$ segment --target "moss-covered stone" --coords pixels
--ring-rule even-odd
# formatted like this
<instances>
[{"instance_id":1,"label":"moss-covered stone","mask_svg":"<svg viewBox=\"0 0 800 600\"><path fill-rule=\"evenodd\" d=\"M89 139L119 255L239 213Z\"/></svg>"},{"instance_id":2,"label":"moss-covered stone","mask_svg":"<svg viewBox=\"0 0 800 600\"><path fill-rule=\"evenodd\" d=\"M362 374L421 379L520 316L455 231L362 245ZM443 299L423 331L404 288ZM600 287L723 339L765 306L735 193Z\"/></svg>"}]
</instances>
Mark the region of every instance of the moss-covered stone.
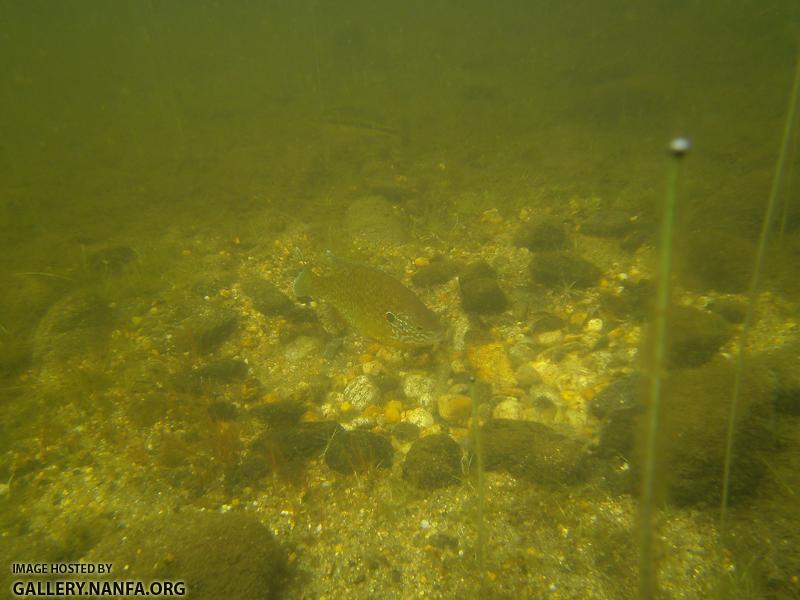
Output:
<instances>
[{"instance_id":1,"label":"moss-covered stone","mask_svg":"<svg viewBox=\"0 0 800 600\"><path fill-rule=\"evenodd\" d=\"M465 311L486 314L498 313L504 311L508 305L508 300L505 294L494 279L485 277L464 279L462 276L459 280L459 286L462 305Z\"/></svg>"},{"instance_id":2,"label":"moss-covered stone","mask_svg":"<svg viewBox=\"0 0 800 600\"><path fill-rule=\"evenodd\" d=\"M795 416L800 416L800 342L793 342L758 357L758 362L764 365L774 377L775 385L775 410L780 413Z\"/></svg>"},{"instance_id":3,"label":"moss-covered stone","mask_svg":"<svg viewBox=\"0 0 800 600\"><path fill-rule=\"evenodd\" d=\"M236 326L238 322L238 318L235 313L228 311L220 311L210 315L198 323L199 332L197 344L197 350L202 354L210 354L217 351L222 344L236 331Z\"/></svg>"},{"instance_id":4,"label":"moss-covered stone","mask_svg":"<svg viewBox=\"0 0 800 600\"><path fill-rule=\"evenodd\" d=\"M563 226L561 223L554 219L541 220L541 221L528 223L519 227L514 237L514 244L520 247L524 247L533 251L548 250L557 250L563 248L566 242L566 237Z\"/></svg>"},{"instance_id":5,"label":"moss-covered stone","mask_svg":"<svg viewBox=\"0 0 800 600\"><path fill-rule=\"evenodd\" d=\"M436 434L419 439L413 443L406 457L403 467L403 476L405 480L419 488L428 489L435 489L458 483L461 473L461 450L459 446L448 434Z\"/></svg>"},{"instance_id":6,"label":"moss-covered stone","mask_svg":"<svg viewBox=\"0 0 800 600\"><path fill-rule=\"evenodd\" d=\"M443 258L433 259L428 265L421 267L412 275L411 279L414 284L421 287L429 287L441 284L446 282L456 275L458 269L454 262Z\"/></svg>"},{"instance_id":7,"label":"moss-covered stone","mask_svg":"<svg viewBox=\"0 0 800 600\"><path fill-rule=\"evenodd\" d=\"M640 374L633 374L621 378L613 382L600 392L590 403L588 408L590 413L595 417L602 420L597 451L600 456L613 456L630 457L636 441L636 426L637 420L644 410L644 405L642 401L642 380Z\"/></svg>"},{"instance_id":8,"label":"moss-covered stone","mask_svg":"<svg viewBox=\"0 0 800 600\"><path fill-rule=\"evenodd\" d=\"M602 275L600 269L593 264L581 258L559 252L549 252L536 255L531 261L530 268L531 274L535 282L550 287L561 287L568 286L582 289L594 286L598 283Z\"/></svg>"},{"instance_id":9,"label":"moss-covered stone","mask_svg":"<svg viewBox=\"0 0 800 600\"><path fill-rule=\"evenodd\" d=\"M581 233L592 236L612 238L621 238L629 233L635 228L636 224L631 218L630 212L619 208L608 208L599 211L590 218L581 224Z\"/></svg>"},{"instance_id":10,"label":"moss-covered stone","mask_svg":"<svg viewBox=\"0 0 800 600\"><path fill-rule=\"evenodd\" d=\"M87 562L109 562L113 564L117 578L151 581L184 582L187 596L201 600L268 598L279 598L288 575L286 554L268 529L255 516L239 512L220 513L188 510L180 513L160 515L115 532L100 542L87 557Z\"/></svg>"},{"instance_id":11,"label":"moss-covered stone","mask_svg":"<svg viewBox=\"0 0 800 600\"><path fill-rule=\"evenodd\" d=\"M333 470L343 474L350 474L367 471L372 468L388 468L392 465L393 451L390 441L384 437L374 433L360 430L348 431L342 430L332 437L325 455L325 462Z\"/></svg>"},{"instance_id":12,"label":"moss-covered stone","mask_svg":"<svg viewBox=\"0 0 800 600\"><path fill-rule=\"evenodd\" d=\"M699 291L715 290L719 292L734 293L744 292L748 287L753 265L755 250L754 244L740 236L717 231L705 230L692 236L680 247L685 251L677 253L677 261L682 280L687 286Z\"/></svg>"},{"instance_id":13,"label":"moss-covered stone","mask_svg":"<svg viewBox=\"0 0 800 600\"><path fill-rule=\"evenodd\" d=\"M331 421L314 422L298 423L275 422L251 444L246 457L235 471L230 482L230 486L245 485L252 485L261 478L271 474L275 474L286 479L297 479L304 471L308 461L320 455L333 438L346 432L338 423Z\"/></svg>"},{"instance_id":14,"label":"moss-covered stone","mask_svg":"<svg viewBox=\"0 0 800 600\"><path fill-rule=\"evenodd\" d=\"M484 464L487 471L501 470L521 478L538 483L552 485L568 484L580 480L585 476L584 467L584 453L582 444L556 432L544 425L535 422L500 419L493 419L486 423L481 430L484 452Z\"/></svg>"},{"instance_id":15,"label":"moss-covered stone","mask_svg":"<svg viewBox=\"0 0 800 600\"><path fill-rule=\"evenodd\" d=\"M713 301L709 308L715 313L721 316L730 323L739 324L743 323L746 317L747 303L743 300L732 298L718 298Z\"/></svg>"},{"instance_id":16,"label":"moss-covered stone","mask_svg":"<svg viewBox=\"0 0 800 600\"><path fill-rule=\"evenodd\" d=\"M269 315L286 314L293 309L294 305L291 299L286 295L276 286L271 282L261 278L252 278L243 282L242 286L243 290L251 299L254 308L265 315Z\"/></svg>"},{"instance_id":17,"label":"moss-covered stone","mask_svg":"<svg viewBox=\"0 0 800 600\"><path fill-rule=\"evenodd\" d=\"M734 362L720 357L699 368L673 371L665 381L659 425L659 469L656 479L665 487L666 499L679 505L718 505L721 498L726 439L735 374ZM764 370L753 368L744 372L734 433L730 494L731 501L735 501L756 493L765 471L764 459L774 447L772 428L773 409L769 381ZM635 473L641 473L641 460L638 455L633 465ZM642 414L638 430L641 436L645 430Z\"/></svg>"},{"instance_id":18,"label":"moss-covered stone","mask_svg":"<svg viewBox=\"0 0 800 600\"><path fill-rule=\"evenodd\" d=\"M464 267L459 276L459 286L462 305L465 311L478 313L489 314L502 312L508 305L508 300L505 294L496 282L496 274L493 268L484 261L477 261Z\"/></svg>"},{"instance_id":19,"label":"moss-covered stone","mask_svg":"<svg viewBox=\"0 0 800 600\"><path fill-rule=\"evenodd\" d=\"M136 258L136 252L131 248L122 244L99 249L89 253L86 259L86 265L87 272L91 275L100 277L119 274L124 270L126 266Z\"/></svg>"},{"instance_id":20,"label":"moss-covered stone","mask_svg":"<svg viewBox=\"0 0 800 600\"><path fill-rule=\"evenodd\" d=\"M732 327L720 316L689 307L675 306L668 311L667 320L668 324L667 345L667 361L669 368L677 368L698 367L709 361L724 343L728 341L732 334Z\"/></svg>"}]
</instances>

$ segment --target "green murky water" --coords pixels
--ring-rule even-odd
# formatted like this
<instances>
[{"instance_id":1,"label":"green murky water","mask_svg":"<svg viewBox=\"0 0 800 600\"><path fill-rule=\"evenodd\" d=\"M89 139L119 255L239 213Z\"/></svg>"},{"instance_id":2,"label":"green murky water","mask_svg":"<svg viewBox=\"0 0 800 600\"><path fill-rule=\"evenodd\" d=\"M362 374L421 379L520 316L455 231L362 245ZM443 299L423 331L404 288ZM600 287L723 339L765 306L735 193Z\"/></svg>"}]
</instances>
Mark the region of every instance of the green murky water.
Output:
<instances>
[{"instance_id":1,"label":"green murky water","mask_svg":"<svg viewBox=\"0 0 800 600\"><path fill-rule=\"evenodd\" d=\"M142 2L3 2L0 20L0 278L0 590L8 596L65 590L63 581L111 586L140 582L150 592L206 598L797 598L800 594L800 327L800 236L798 124L789 124L783 170L774 181L797 54L800 9L794 1L595 3L309 2L294 3ZM649 357L669 139L689 136L694 146L681 162L658 428L650 539L639 525L652 366ZM301 303L291 286L304 266L322 264L327 251L385 274L390 284L370 287L371 327L362 326L334 302ZM434 347L387 346L384 332L410 303L443 338ZM774 187L776 203L756 293L749 294L767 200ZM337 297L358 298L363 281L350 272L337 279ZM111 573L50 571L76 564L111 565ZM731 474L725 521L719 519L726 461ZM736 375L742 338L748 351ZM740 402L730 418L736 380Z\"/></svg>"}]
</instances>

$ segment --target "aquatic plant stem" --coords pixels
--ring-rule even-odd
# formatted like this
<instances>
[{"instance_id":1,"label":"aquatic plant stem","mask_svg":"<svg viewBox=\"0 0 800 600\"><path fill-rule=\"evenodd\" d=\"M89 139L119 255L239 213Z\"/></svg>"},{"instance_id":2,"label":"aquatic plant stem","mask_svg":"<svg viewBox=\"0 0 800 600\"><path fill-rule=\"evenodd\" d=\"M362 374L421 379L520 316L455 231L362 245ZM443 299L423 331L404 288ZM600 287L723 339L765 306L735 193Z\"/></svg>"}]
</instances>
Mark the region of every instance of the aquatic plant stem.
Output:
<instances>
[{"instance_id":1,"label":"aquatic plant stem","mask_svg":"<svg viewBox=\"0 0 800 600\"><path fill-rule=\"evenodd\" d=\"M658 271L658 285L653 320L652 350L648 391L648 411L646 425L643 470L639 515L639 597L644 600L654 598L657 590L656 570L653 557L653 520L655 497L656 454L658 445L659 423L663 376L665 362L667 313L670 298L672 263L672 243L678 182L682 158L689 147L688 141L679 137L671 143L671 157L665 202L661 224Z\"/></svg>"},{"instance_id":2,"label":"aquatic plant stem","mask_svg":"<svg viewBox=\"0 0 800 600\"><path fill-rule=\"evenodd\" d=\"M798 92L800 88L800 53L798 53L793 84L789 95L789 99L780 148L762 224L752 273L749 285L747 306L741 334L739 338L733 389L726 436L723 475L722 494L720 508L720 539L724 540L727 514L730 497L730 485L735 426L738 413L746 354L748 337L754 323L759 284L777 203L778 193L789 150L797 107Z\"/></svg>"},{"instance_id":3,"label":"aquatic plant stem","mask_svg":"<svg viewBox=\"0 0 800 600\"><path fill-rule=\"evenodd\" d=\"M474 454L476 459L477 479L476 485L477 491L476 556L477 569L480 577L480 585L481 597L485 596L485 591L487 575L486 570L486 547L488 543L485 519L485 512L486 494L485 487L484 454L482 435L480 429L477 385L473 377L470 386L472 431L474 446Z\"/></svg>"}]
</instances>

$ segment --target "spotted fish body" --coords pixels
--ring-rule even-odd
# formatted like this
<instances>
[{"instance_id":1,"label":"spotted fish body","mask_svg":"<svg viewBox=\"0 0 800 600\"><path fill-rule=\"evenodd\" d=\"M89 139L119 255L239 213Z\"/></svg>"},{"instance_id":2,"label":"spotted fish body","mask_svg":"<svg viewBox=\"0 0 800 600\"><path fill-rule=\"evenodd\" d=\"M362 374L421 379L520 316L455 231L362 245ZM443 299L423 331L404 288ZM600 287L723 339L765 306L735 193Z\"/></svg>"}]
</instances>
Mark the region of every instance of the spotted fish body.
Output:
<instances>
[{"instance_id":1,"label":"spotted fish body","mask_svg":"<svg viewBox=\"0 0 800 600\"><path fill-rule=\"evenodd\" d=\"M299 297L309 297L320 300L333 307L346 323L361 334L386 344L403 347L418 347L434 345L442 338L442 328L437 316L420 301L415 294L392 277L377 269L342 259L331 257L331 266L325 274L317 275L306 269L299 274L294 284L295 295Z\"/></svg>"}]
</instances>

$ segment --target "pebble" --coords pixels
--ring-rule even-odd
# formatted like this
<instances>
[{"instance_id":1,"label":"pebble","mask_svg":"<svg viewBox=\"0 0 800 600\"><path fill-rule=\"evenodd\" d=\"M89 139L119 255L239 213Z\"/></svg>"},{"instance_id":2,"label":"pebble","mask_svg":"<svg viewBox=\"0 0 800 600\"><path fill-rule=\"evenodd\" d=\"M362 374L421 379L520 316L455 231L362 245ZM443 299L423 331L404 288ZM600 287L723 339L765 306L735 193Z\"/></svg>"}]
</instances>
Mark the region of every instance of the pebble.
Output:
<instances>
[{"instance_id":1,"label":"pebble","mask_svg":"<svg viewBox=\"0 0 800 600\"><path fill-rule=\"evenodd\" d=\"M492 413L493 419L502 419L519 420L521 417L522 406L519 400L515 398L507 398L496 405Z\"/></svg>"},{"instance_id":2,"label":"pebble","mask_svg":"<svg viewBox=\"0 0 800 600\"><path fill-rule=\"evenodd\" d=\"M588 321L586 325L586 330L592 332L598 332L602 331L603 327L603 320L599 318L593 318Z\"/></svg>"},{"instance_id":3,"label":"pebble","mask_svg":"<svg viewBox=\"0 0 800 600\"><path fill-rule=\"evenodd\" d=\"M343 394L346 401L355 409L361 411L369 406L374 405L380 400L380 390L371 377L367 375L359 375L348 383L344 390Z\"/></svg>"},{"instance_id":4,"label":"pebble","mask_svg":"<svg viewBox=\"0 0 800 600\"><path fill-rule=\"evenodd\" d=\"M526 387L542 382L541 376L530 362L526 362L521 365L515 370L514 374L517 381L521 386Z\"/></svg>"},{"instance_id":5,"label":"pebble","mask_svg":"<svg viewBox=\"0 0 800 600\"><path fill-rule=\"evenodd\" d=\"M438 413L441 418L447 421L462 421L468 419L472 411L472 401L469 395L461 394L448 394L440 395L437 403Z\"/></svg>"},{"instance_id":6,"label":"pebble","mask_svg":"<svg viewBox=\"0 0 800 600\"><path fill-rule=\"evenodd\" d=\"M423 408L419 407L408 411L403 415L403 420L408 423L415 425L421 429L426 429L430 427L434 424L434 419L430 412Z\"/></svg>"},{"instance_id":7,"label":"pebble","mask_svg":"<svg viewBox=\"0 0 800 600\"><path fill-rule=\"evenodd\" d=\"M535 337L539 344L546 346L551 346L560 343L563 339L564 335L561 330L554 330L550 331L542 332Z\"/></svg>"},{"instance_id":8,"label":"pebble","mask_svg":"<svg viewBox=\"0 0 800 600\"><path fill-rule=\"evenodd\" d=\"M467 355L470 364L480 378L487 382L501 386L513 386L517 384L511 364L502 343L496 342L467 347Z\"/></svg>"},{"instance_id":9,"label":"pebble","mask_svg":"<svg viewBox=\"0 0 800 600\"><path fill-rule=\"evenodd\" d=\"M434 392L435 382L432 378L417 374L408 374L403 380L402 387L404 393L407 398L414 399L422 406L428 408L432 408L435 403Z\"/></svg>"},{"instance_id":10,"label":"pebble","mask_svg":"<svg viewBox=\"0 0 800 600\"><path fill-rule=\"evenodd\" d=\"M284 351L284 355L287 361L292 362L297 362L304 359L310 354L318 350L320 343L318 339L310 336L299 336L287 344Z\"/></svg>"}]
</instances>

